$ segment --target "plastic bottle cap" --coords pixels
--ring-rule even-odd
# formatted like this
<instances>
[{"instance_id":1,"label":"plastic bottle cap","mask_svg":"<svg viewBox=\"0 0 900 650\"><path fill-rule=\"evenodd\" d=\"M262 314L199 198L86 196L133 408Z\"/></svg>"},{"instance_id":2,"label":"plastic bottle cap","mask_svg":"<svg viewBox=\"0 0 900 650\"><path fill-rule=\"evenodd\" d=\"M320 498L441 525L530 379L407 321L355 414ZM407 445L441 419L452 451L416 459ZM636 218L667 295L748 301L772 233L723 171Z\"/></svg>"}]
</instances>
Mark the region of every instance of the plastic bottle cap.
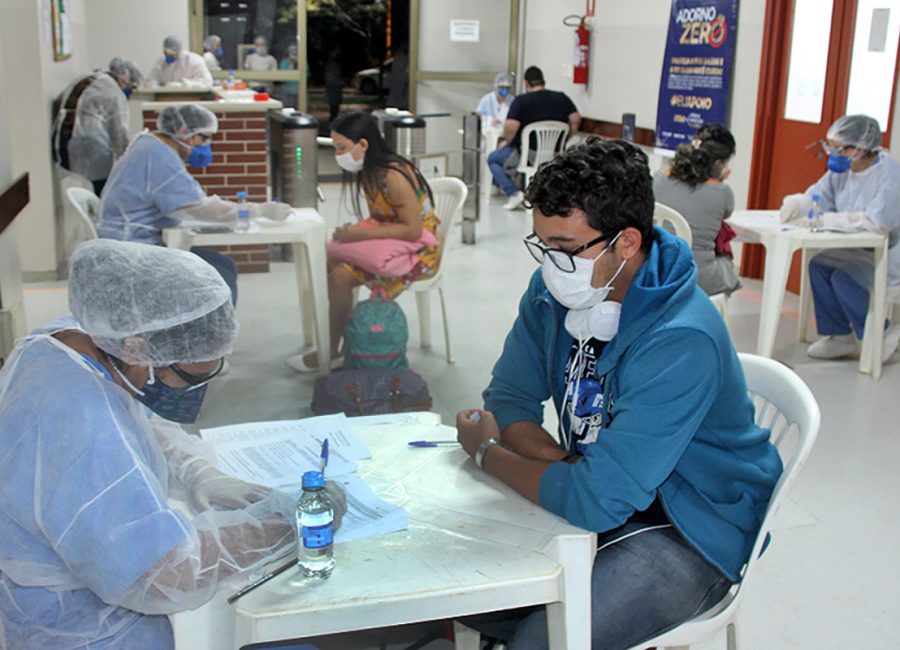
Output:
<instances>
[{"instance_id":1,"label":"plastic bottle cap","mask_svg":"<svg viewBox=\"0 0 900 650\"><path fill-rule=\"evenodd\" d=\"M812 196L812 200L815 201L819 201L821 197L820 196L819 194L813 194Z\"/></svg>"},{"instance_id":2,"label":"plastic bottle cap","mask_svg":"<svg viewBox=\"0 0 900 650\"><path fill-rule=\"evenodd\" d=\"M308 488L325 487L325 480L321 471L307 471L302 476L302 488Z\"/></svg>"},{"instance_id":3,"label":"plastic bottle cap","mask_svg":"<svg viewBox=\"0 0 900 650\"><path fill-rule=\"evenodd\" d=\"M248 197L248 193L245 191L241 191L237 192L237 197L240 199L245 199Z\"/></svg>"}]
</instances>

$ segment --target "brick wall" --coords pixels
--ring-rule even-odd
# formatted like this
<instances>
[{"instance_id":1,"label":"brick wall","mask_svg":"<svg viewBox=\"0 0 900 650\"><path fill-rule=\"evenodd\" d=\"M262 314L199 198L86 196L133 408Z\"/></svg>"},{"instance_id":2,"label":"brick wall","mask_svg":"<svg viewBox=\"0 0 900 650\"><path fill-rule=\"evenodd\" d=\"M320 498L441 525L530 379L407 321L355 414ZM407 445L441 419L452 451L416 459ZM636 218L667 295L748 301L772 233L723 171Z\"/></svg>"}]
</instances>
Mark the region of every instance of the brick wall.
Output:
<instances>
[{"instance_id":1,"label":"brick wall","mask_svg":"<svg viewBox=\"0 0 900 650\"><path fill-rule=\"evenodd\" d=\"M213 162L205 168L187 167L208 194L218 194L222 199L235 200L237 191L247 191L249 202L262 202L267 199L268 169L265 118L265 112L227 112L217 113L219 129L212 139ZM240 272L267 272L269 268L268 246L263 245L214 247L234 258ZM144 127L156 131L157 112L144 110L143 115Z\"/></svg>"}]
</instances>

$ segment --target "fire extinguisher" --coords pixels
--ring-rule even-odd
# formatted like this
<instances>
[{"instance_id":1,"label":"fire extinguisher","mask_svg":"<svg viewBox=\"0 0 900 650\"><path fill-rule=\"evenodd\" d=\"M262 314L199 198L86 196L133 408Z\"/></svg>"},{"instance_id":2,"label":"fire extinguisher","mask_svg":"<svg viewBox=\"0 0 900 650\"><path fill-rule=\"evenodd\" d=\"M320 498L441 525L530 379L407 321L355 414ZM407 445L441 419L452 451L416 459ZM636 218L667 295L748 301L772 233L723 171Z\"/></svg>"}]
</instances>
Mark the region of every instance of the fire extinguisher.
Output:
<instances>
[{"instance_id":1,"label":"fire extinguisher","mask_svg":"<svg viewBox=\"0 0 900 650\"><path fill-rule=\"evenodd\" d=\"M572 27L576 27L574 37L573 68L573 83L587 85L589 74L590 48L590 32L586 20L587 16L569 15L563 21L564 25Z\"/></svg>"}]
</instances>

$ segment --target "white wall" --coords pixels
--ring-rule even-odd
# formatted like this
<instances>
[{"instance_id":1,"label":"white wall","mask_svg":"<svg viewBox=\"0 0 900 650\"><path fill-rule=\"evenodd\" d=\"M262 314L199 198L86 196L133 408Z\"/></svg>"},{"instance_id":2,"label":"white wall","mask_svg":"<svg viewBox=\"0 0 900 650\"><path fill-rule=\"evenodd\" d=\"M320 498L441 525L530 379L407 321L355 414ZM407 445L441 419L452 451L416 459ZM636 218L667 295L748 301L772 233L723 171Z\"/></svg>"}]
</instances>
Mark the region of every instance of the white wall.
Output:
<instances>
[{"instance_id":1,"label":"white wall","mask_svg":"<svg viewBox=\"0 0 900 650\"><path fill-rule=\"evenodd\" d=\"M574 30L561 24L566 15L584 13L583 0L526 0L523 68L535 64L543 70L548 88L567 92L584 116L619 123L624 112L636 113L637 126L655 130L657 102L671 3L667 1L606 0L597 4L597 15L593 18L589 85L585 87L571 83ZM738 143L738 153L732 164L731 184L735 192L738 208L745 205L749 181L765 3L745 0L740 6L732 90L730 127ZM650 165L657 166L660 160L655 156Z\"/></svg>"}]
</instances>

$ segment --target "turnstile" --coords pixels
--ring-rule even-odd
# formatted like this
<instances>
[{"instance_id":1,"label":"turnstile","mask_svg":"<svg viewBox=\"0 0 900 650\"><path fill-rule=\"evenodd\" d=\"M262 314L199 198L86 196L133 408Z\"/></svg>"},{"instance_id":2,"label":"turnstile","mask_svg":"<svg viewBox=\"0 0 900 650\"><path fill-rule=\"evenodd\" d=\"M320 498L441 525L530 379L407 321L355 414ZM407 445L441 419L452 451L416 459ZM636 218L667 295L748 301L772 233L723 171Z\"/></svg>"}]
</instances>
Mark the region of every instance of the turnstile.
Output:
<instances>
[{"instance_id":1,"label":"turnstile","mask_svg":"<svg viewBox=\"0 0 900 650\"><path fill-rule=\"evenodd\" d=\"M278 110L274 109L267 112L267 131L269 151L269 170L272 199L286 203L294 207L318 207L318 147L316 139L318 132L318 121L310 115L290 109Z\"/></svg>"}]
</instances>

